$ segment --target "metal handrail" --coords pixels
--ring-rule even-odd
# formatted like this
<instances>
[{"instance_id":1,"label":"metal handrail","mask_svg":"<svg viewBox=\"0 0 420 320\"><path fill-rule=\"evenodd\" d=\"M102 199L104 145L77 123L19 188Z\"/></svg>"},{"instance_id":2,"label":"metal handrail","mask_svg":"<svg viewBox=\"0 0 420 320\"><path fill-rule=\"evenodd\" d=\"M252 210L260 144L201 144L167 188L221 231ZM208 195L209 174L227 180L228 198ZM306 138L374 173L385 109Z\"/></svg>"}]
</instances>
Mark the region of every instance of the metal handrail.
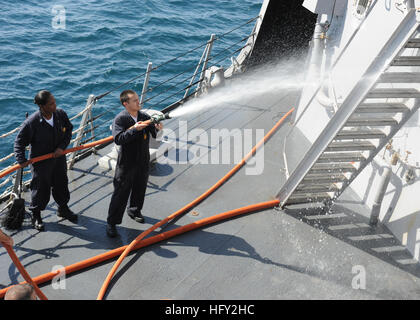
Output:
<instances>
[{"instance_id":1,"label":"metal handrail","mask_svg":"<svg viewBox=\"0 0 420 320\"><path fill-rule=\"evenodd\" d=\"M211 56L211 46L217 41L223 39L222 43L228 43L223 38L244 26L260 18L259 15L220 35L214 35L206 42L156 66L147 68L145 72L102 94L97 96L91 95L90 99L85 106L86 107L68 120L72 121L76 119L82 117L78 128L72 132L72 136L77 136L69 142L77 146L82 143L93 139L103 133L103 129L98 131L95 136L94 130L103 126L110 122L113 119L109 119L93 124L95 120L114 110L114 108L94 117L92 115L92 107L102 98L121 87L145 76L145 81L152 71L157 70L201 48L205 47L198 65L188 68L152 87L144 85L141 96L144 104L178 87L179 85L188 81L188 85L184 86L179 90L153 105L147 107L150 109L157 105L162 103L182 92L184 93L178 102L188 99L200 91L195 89L190 93L191 88L201 83L204 79L204 71L209 68L227 59L231 55L236 53L250 44L243 46L238 50L235 50L232 54L230 51L232 48L245 40L255 39L255 26L251 34L230 46L223 48L216 54ZM174 84L160 93L146 99L144 95L156 89L193 70L194 70L193 77L189 76ZM75 152L67 154L69 168L71 168L75 161L95 149L95 146L80 152ZM5 138L20 130L20 126L0 136L0 138ZM0 183L0 188L4 187L13 180L13 176L10 176ZM11 153L0 160L1 163L14 157L14 153ZM214 60L228 51L230 52L220 60L214 63ZM9 188L0 195L1 200L7 192L11 193ZM201 74L199 80L195 79L201 66ZM23 174L28 174L31 172L26 170ZM15 161L12 166L17 164ZM90 137L86 136L90 133ZM6 169L12 167L8 166Z\"/></svg>"},{"instance_id":2,"label":"metal handrail","mask_svg":"<svg viewBox=\"0 0 420 320\"><path fill-rule=\"evenodd\" d=\"M171 77L164 81L158 84L153 87L148 88L145 92L146 93L153 91L158 88L165 84L194 69L199 69L200 64L202 63L202 59L200 59L200 61L198 65L194 67L189 68L181 72L176 75ZM250 34L250 35L242 39L219 52L215 55L211 57L209 57L207 61L210 61L221 54L229 50L236 45L246 40L254 35L255 34ZM187 78L182 80L178 82L174 85L165 91L155 95L143 101L145 103L166 92L180 84L189 79L189 77ZM244 49L247 45L244 46L239 49ZM207 50L204 50L203 55L205 55L206 51ZM237 52L236 50L235 53Z\"/></svg>"},{"instance_id":3,"label":"metal handrail","mask_svg":"<svg viewBox=\"0 0 420 320\"><path fill-rule=\"evenodd\" d=\"M419 26L416 17L415 9L410 9L407 14L396 28L386 43L381 46L377 54L373 57L363 75L354 85L350 92L348 93L340 107L332 119L326 125L306 152L291 175L287 178L286 182L278 192L276 198L281 199L281 207L285 204L290 196L308 172L336 135L343 127L350 116L375 84L384 68L389 66L393 59L404 49L404 45L417 30ZM369 152L367 158L360 162L356 172L343 182L340 190L334 192L333 202L342 192L374 158L377 154L387 143L387 139L381 139L374 152ZM392 137L418 108L418 104L416 108L411 109L409 113L405 113L400 121L397 125L391 127L388 137ZM367 77L366 75L376 75Z\"/></svg>"},{"instance_id":4,"label":"metal handrail","mask_svg":"<svg viewBox=\"0 0 420 320\"><path fill-rule=\"evenodd\" d=\"M20 127L21 126L17 127L9 132L4 134L0 136L0 138L4 138L11 135L12 134L18 131Z\"/></svg>"},{"instance_id":5,"label":"metal handrail","mask_svg":"<svg viewBox=\"0 0 420 320\"><path fill-rule=\"evenodd\" d=\"M124 85L129 83L145 75L149 72L156 70L170 63L183 57L189 53L193 52L207 45L212 42L219 40L223 38L227 35L254 21L260 17L259 15L250 19L244 23L220 35L216 35L213 40L210 40L205 43L201 44L198 46L183 53L178 56L166 61L155 67L151 68L151 70L147 71L124 83ZM185 73L192 69L188 69L182 72L171 78L159 84L154 87L148 88L146 92L149 92ZM70 121L74 120L79 117L83 116L83 114L87 111L89 106L85 106L87 107L69 119ZM18 131L20 127L20 125L9 132L4 134L0 135L0 138L4 138ZM236 44L241 42L255 35L253 31L250 35L236 43ZM97 101L105 95L103 93L102 95L96 96L95 99ZM114 91L113 89L107 92ZM228 50L228 48L223 50ZM216 56L220 54L219 52ZM211 59L209 57L209 62Z\"/></svg>"},{"instance_id":6,"label":"metal handrail","mask_svg":"<svg viewBox=\"0 0 420 320\"><path fill-rule=\"evenodd\" d=\"M207 46L210 41L210 40L200 45L181 54L154 67L150 70L150 72L158 69L164 66L185 56L188 54L206 46ZM104 93L100 95L95 97L96 102L97 101L111 93L116 90L146 75L147 71L127 81L122 84L115 87ZM214 40L216 40L224 37L229 34L254 21L260 17L258 14L257 16L251 19L235 28L228 31L218 36L216 36Z\"/></svg>"},{"instance_id":7,"label":"metal handrail","mask_svg":"<svg viewBox=\"0 0 420 320\"><path fill-rule=\"evenodd\" d=\"M148 108L153 108L172 97L179 93L183 91L185 91L197 84L201 83L204 79L205 78L201 78L193 83L192 83L171 95L171 96L159 101ZM208 68L219 65L218 64L226 59L233 54L235 54L240 51L244 48L250 44L246 44L245 46L239 48L229 55L223 57L223 58L212 64ZM165 91L150 98L145 100L145 102L148 102L154 98L158 97L176 87L180 84L184 82L185 80L177 83L166 90ZM207 60L210 61L214 59L215 57L220 55L220 53L219 53L211 57Z\"/></svg>"},{"instance_id":8,"label":"metal handrail","mask_svg":"<svg viewBox=\"0 0 420 320\"><path fill-rule=\"evenodd\" d=\"M88 120L85 125L80 127L72 132L72 136L73 135L83 130L96 120L100 118L106 114L111 112L109 111L107 111L103 113L94 117L93 118ZM106 120L102 122L101 121L100 125L104 123L109 121L110 120ZM89 130L85 131L87 132L87 133L91 131Z\"/></svg>"},{"instance_id":9,"label":"metal handrail","mask_svg":"<svg viewBox=\"0 0 420 320\"><path fill-rule=\"evenodd\" d=\"M224 49L220 52L212 57L209 57L208 51L209 45L213 43L216 40L221 39L228 34L253 21L259 17L259 16L249 20L244 24L225 33L219 36L212 36L209 41L176 57L165 62L153 68L151 67L151 63L149 63L146 71L139 76L130 80L124 84L130 83L133 79L137 79L145 74L145 83L143 86L141 97L141 103L142 105L163 94L175 88L180 84L187 80L186 78L178 82L162 92L147 99L145 97L146 93L150 92L180 76L188 72L190 68L181 72L158 84L153 87L148 88L148 78L150 75L151 71L156 70L168 64L205 45L206 45L206 49L203 53L203 57L207 52L207 59L204 61L207 63L216 57L227 51L236 45L254 36L254 33L253 33ZM180 92L185 90L184 99L188 96L189 88L200 83L204 80L202 78L198 81L194 82L190 81L189 85L180 90L168 97L160 101L151 107L152 108L174 96ZM87 120L85 124L81 124L79 128L73 132L73 134L84 130L92 120ZM91 110L89 106L71 119L83 115L84 112ZM103 94L94 98L95 103L101 98L106 95ZM201 58L200 61L196 68L198 69L203 60ZM109 93L115 90L115 88L107 92ZM204 71L207 67L202 67ZM77 141L74 138L72 142ZM241 51L245 46L240 48ZM83 134L90 132L91 131L85 132ZM105 121L104 123L109 121Z\"/></svg>"},{"instance_id":10,"label":"metal handrail","mask_svg":"<svg viewBox=\"0 0 420 320\"><path fill-rule=\"evenodd\" d=\"M147 68L142 91L140 99L140 107L142 108L144 105L144 101L146 94L148 91L148 87L150 76L150 75L152 68L152 62L149 62Z\"/></svg>"},{"instance_id":11,"label":"metal handrail","mask_svg":"<svg viewBox=\"0 0 420 320\"><path fill-rule=\"evenodd\" d=\"M0 139L3 138L5 138L11 135L19 130L21 126L19 124L19 126L4 134L0 135ZM85 111L85 109L83 110L68 120L70 120L71 121L81 116L82 116ZM1 161L3 159L0 159L0 163Z\"/></svg>"},{"instance_id":12,"label":"metal handrail","mask_svg":"<svg viewBox=\"0 0 420 320\"><path fill-rule=\"evenodd\" d=\"M14 153L10 153L9 155L5 156L5 157L0 159L0 163L5 161L13 157L14 155Z\"/></svg>"}]
</instances>

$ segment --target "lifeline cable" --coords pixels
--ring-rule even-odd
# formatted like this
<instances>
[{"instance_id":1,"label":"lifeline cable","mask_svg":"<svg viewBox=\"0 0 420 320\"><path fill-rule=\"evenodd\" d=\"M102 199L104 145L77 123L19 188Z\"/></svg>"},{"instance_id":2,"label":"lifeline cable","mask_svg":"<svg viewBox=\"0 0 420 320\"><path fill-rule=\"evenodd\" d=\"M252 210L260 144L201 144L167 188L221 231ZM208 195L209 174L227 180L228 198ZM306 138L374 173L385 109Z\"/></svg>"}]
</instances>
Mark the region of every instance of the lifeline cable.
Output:
<instances>
[{"instance_id":1,"label":"lifeline cable","mask_svg":"<svg viewBox=\"0 0 420 320\"><path fill-rule=\"evenodd\" d=\"M113 136L109 136L109 137L98 140L94 142L67 149L62 153L65 154L80 150L89 148L102 144L109 142L113 140ZM0 172L0 178L2 178L7 175L21 168L23 168L19 163L15 165L1 171ZM29 160L29 164L35 163L41 161L48 159L53 158L53 153L49 153L49 154L44 155L33 158Z\"/></svg>"},{"instance_id":2,"label":"lifeline cable","mask_svg":"<svg viewBox=\"0 0 420 320\"><path fill-rule=\"evenodd\" d=\"M147 71L115 87L104 93L99 95L94 98L94 102L99 100L118 89L146 75L146 74L151 72L183 57L188 54L205 46L210 42L208 41L175 57L160 64L155 67L152 67L150 71L148 73ZM214 41L218 40L220 38L224 37L229 34L246 25L254 21L259 18L261 17L259 15L255 17L248 20L248 21L241 25L231 30L220 35L215 37Z\"/></svg>"},{"instance_id":3,"label":"lifeline cable","mask_svg":"<svg viewBox=\"0 0 420 320\"><path fill-rule=\"evenodd\" d=\"M32 285L36 293L41 300L48 300L46 296L42 292L27 272L21 263L14 251L12 247L8 245L4 245L4 246L13 262L26 281L28 283ZM85 149L114 140L112 136L87 144L65 150L64 154L83 149ZM13 172L21 168L22 166L18 164L0 172L0 178L4 177L4 176ZM30 158L30 163L33 163L45 160L53 157L53 153L49 153L51 154L44 155L31 159Z\"/></svg>"}]
</instances>

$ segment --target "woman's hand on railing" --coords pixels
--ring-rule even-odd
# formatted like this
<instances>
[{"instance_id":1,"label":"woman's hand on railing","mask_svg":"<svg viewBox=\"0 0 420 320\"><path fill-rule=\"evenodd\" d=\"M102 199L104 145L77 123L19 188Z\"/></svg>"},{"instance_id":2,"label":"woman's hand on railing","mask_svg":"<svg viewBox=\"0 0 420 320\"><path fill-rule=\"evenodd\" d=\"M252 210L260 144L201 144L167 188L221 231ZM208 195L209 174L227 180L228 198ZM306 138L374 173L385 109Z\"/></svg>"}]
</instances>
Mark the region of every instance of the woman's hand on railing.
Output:
<instances>
[{"instance_id":1,"label":"woman's hand on railing","mask_svg":"<svg viewBox=\"0 0 420 320\"><path fill-rule=\"evenodd\" d=\"M24 168L31 164L31 160L28 160L20 164L20 167L23 168Z\"/></svg>"}]
</instances>

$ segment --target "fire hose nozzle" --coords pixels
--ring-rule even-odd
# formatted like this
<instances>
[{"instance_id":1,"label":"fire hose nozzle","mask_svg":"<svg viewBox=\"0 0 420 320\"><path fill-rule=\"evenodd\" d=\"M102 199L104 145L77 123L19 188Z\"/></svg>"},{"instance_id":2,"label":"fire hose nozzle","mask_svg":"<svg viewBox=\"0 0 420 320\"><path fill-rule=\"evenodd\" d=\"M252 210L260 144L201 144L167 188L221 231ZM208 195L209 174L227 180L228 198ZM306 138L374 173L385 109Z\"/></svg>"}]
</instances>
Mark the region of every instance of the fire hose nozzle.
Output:
<instances>
[{"instance_id":1,"label":"fire hose nozzle","mask_svg":"<svg viewBox=\"0 0 420 320\"><path fill-rule=\"evenodd\" d=\"M157 124L164 120L169 119L170 119L169 113L164 113L166 114L155 114L151 116L151 120L150 118L152 124Z\"/></svg>"}]
</instances>

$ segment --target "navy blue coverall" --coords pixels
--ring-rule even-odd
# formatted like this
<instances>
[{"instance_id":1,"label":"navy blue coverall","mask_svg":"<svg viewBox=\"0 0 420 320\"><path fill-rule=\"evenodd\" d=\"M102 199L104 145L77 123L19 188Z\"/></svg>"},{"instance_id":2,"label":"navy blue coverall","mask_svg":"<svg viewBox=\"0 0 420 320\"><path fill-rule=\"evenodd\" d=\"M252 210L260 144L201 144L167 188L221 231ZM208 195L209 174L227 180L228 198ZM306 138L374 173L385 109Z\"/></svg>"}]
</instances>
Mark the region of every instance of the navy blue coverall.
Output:
<instances>
[{"instance_id":1,"label":"navy blue coverall","mask_svg":"<svg viewBox=\"0 0 420 320\"><path fill-rule=\"evenodd\" d=\"M70 142L72 134L73 127L65 111L61 109L57 108L53 115L53 127L45 121L40 111L35 112L24 121L15 140L14 149L16 159L19 164L26 162L25 149L30 144L29 159L53 152L58 148L65 150ZM31 205L29 209L34 212L39 212L45 209L50 199L51 189L53 197L59 208L65 208L70 198L68 186L66 155L50 159L31 164L32 180L30 187L32 191L31 198Z\"/></svg>"},{"instance_id":2,"label":"navy blue coverall","mask_svg":"<svg viewBox=\"0 0 420 320\"><path fill-rule=\"evenodd\" d=\"M127 210L135 214L140 213L143 206L149 173L149 164L150 160L149 145L149 133L156 139L156 130L153 124L144 129L139 131L134 128L128 129L136 123L127 110L123 110L114 118L112 129L112 133L115 143L120 146L113 183L114 189L109 208L107 222L111 225L121 224L124 212L127 206L128 200L130 198L129 204ZM144 121L150 119L148 115L140 111L138 111L137 121Z\"/></svg>"}]
</instances>

